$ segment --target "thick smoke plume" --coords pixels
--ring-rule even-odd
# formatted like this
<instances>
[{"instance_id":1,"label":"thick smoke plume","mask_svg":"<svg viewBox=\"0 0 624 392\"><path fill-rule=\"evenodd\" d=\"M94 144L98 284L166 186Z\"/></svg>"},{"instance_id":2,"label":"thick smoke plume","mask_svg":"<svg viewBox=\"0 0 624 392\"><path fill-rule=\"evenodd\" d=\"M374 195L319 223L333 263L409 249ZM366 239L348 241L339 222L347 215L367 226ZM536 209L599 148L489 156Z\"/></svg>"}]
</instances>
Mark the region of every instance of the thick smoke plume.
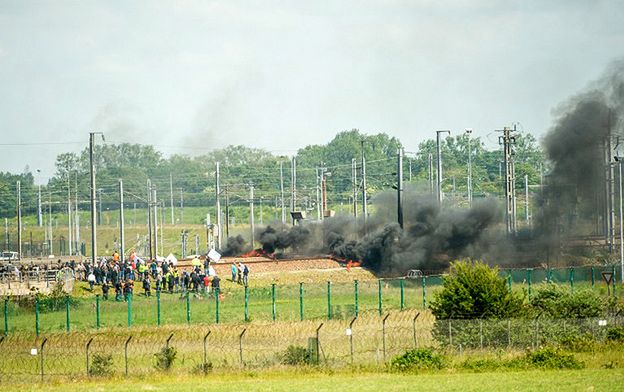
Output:
<instances>
[{"instance_id":1,"label":"thick smoke plume","mask_svg":"<svg viewBox=\"0 0 624 392\"><path fill-rule=\"evenodd\" d=\"M438 270L447 266L450 258L466 256L480 256L491 250L490 241L485 235L485 230L500 221L501 212L494 200L488 200L476 203L472 208L466 209L447 207L440 209L437 203L430 196L407 191L404 198L404 215L406 224L403 231L396 222L396 194L389 192L378 194L372 201L372 209L376 212L366 221L343 216L325 219L321 224L310 223L290 228L269 226L261 230L258 237L263 249L269 253L287 250L295 254L312 255L330 254L340 259L360 261L366 266L380 273L402 273L410 269Z\"/></svg>"},{"instance_id":2,"label":"thick smoke plume","mask_svg":"<svg viewBox=\"0 0 624 392\"><path fill-rule=\"evenodd\" d=\"M618 155L623 143L617 136L622 134L624 114L624 61L610 67L603 78L591 84L587 90L571 98L556 109L556 121L543 140L549 171L534 211L534 231L521 233L515 238L507 236L502 222L503 214L498 202L493 199L476 200L470 208L453 207L445 204L441 207L429 195L407 190L404 197L404 229L396 223L397 200L395 192L383 192L373 197L371 209L374 213L366 220L342 216L326 219L321 223L309 222L292 228L275 225L260 229L257 236L265 252L287 251L292 254L319 255L330 254L341 259L361 261L366 266L382 274L404 273L411 268L429 271L445 269L450 260L461 257L481 258L493 264L518 261L525 254L530 254L534 264L547 258L550 253L559 250L562 233L573 234L572 228L587 227L579 222L594 222L596 228L604 227L607 195L605 186L609 152L613 155ZM243 246L244 241L228 241L228 249Z\"/></svg>"},{"instance_id":3,"label":"thick smoke plume","mask_svg":"<svg viewBox=\"0 0 624 392\"><path fill-rule=\"evenodd\" d=\"M544 149L550 166L550 171L545 180L545 186L539 198L539 208L536 215L536 230L533 236L542 243L544 250L551 251L558 247L564 236L575 234L589 234L587 227L591 227L592 234L603 234L607 215L607 172L609 156L621 155L624 140L620 140L624 115L624 62L620 61L610 66L601 79L591 84L586 90L572 97L556 109L556 121L543 140ZM585 233L578 230L585 227Z\"/></svg>"},{"instance_id":4,"label":"thick smoke plume","mask_svg":"<svg viewBox=\"0 0 624 392\"><path fill-rule=\"evenodd\" d=\"M220 250L223 256L237 256L242 254L252 249L251 248L240 234L236 236L234 237L229 237L227 240L226 247Z\"/></svg>"}]
</instances>

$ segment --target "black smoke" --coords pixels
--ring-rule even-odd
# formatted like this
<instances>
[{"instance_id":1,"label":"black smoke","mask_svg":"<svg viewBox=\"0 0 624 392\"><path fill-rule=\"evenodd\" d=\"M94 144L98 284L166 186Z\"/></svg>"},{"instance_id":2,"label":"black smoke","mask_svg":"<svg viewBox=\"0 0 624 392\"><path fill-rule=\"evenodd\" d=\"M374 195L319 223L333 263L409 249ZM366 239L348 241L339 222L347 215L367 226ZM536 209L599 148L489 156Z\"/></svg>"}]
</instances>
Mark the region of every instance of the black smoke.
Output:
<instances>
[{"instance_id":1,"label":"black smoke","mask_svg":"<svg viewBox=\"0 0 624 392\"><path fill-rule=\"evenodd\" d=\"M227 240L226 247L219 252L224 256L237 256L242 254L251 250L251 249L248 245L245 240L241 235L238 235L234 237L229 237Z\"/></svg>"}]
</instances>

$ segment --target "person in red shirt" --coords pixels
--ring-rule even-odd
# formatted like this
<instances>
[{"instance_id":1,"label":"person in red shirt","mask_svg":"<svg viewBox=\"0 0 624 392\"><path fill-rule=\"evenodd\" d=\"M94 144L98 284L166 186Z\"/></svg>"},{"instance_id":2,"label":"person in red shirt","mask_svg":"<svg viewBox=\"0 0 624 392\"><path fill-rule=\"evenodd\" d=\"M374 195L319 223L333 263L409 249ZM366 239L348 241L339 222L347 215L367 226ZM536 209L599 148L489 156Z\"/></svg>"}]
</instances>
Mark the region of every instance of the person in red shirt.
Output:
<instances>
[{"instance_id":1,"label":"person in red shirt","mask_svg":"<svg viewBox=\"0 0 624 392\"><path fill-rule=\"evenodd\" d=\"M207 293L211 292L210 291L210 279L208 275L205 275L203 279L204 291Z\"/></svg>"}]
</instances>

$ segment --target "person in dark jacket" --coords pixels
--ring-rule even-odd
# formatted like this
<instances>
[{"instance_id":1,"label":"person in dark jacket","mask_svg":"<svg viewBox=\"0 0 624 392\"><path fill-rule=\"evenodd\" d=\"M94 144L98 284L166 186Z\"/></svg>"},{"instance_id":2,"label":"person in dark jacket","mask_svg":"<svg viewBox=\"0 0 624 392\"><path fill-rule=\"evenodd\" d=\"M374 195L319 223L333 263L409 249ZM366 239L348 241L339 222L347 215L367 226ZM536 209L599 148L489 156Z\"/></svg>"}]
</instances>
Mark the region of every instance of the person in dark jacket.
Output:
<instances>
[{"instance_id":1,"label":"person in dark jacket","mask_svg":"<svg viewBox=\"0 0 624 392\"><path fill-rule=\"evenodd\" d=\"M102 290L102 295L104 300L108 300L109 286L107 281L105 280L102 284L101 288Z\"/></svg>"},{"instance_id":2,"label":"person in dark jacket","mask_svg":"<svg viewBox=\"0 0 624 392\"><path fill-rule=\"evenodd\" d=\"M149 276L147 274L146 276L143 280L143 287L145 294L146 297L150 297L151 295L151 280Z\"/></svg>"}]
</instances>

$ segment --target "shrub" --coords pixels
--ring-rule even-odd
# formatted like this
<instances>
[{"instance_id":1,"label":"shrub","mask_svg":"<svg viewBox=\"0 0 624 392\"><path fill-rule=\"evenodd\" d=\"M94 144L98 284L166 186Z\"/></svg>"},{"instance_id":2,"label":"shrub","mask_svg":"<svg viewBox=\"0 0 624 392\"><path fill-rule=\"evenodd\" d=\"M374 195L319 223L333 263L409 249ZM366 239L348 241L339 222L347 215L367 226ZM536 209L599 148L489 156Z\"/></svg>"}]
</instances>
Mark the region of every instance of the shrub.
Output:
<instances>
[{"instance_id":1,"label":"shrub","mask_svg":"<svg viewBox=\"0 0 624 392\"><path fill-rule=\"evenodd\" d=\"M505 365L504 361L493 359L468 359L462 363L461 368L471 370L477 372L483 371L494 370L499 368Z\"/></svg>"},{"instance_id":2,"label":"shrub","mask_svg":"<svg viewBox=\"0 0 624 392\"><path fill-rule=\"evenodd\" d=\"M612 327L608 329L606 334L606 338L611 341L617 341L621 342L624 341L624 327L620 326L616 326L618 327Z\"/></svg>"},{"instance_id":3,"label":"shrub","mask_svg":"<svg viewBox=\"0 0 624 392\"><path fill-rule=\"evenodd\" d=\"M92 363L89 369L89 375L96 376L104 376L111 375L112 373L113 359L112 354L94 354L92 359Z\"/></svg>"},{"instance_id":4,"label":"shrub","mask_svg":"<svg viewBox=\"0 0 624 392\"><path fill-rule=\"evenodd\" d=\"M280 355L281 359L281 363L285 365L305 365L311 363L311 353L306 348L299 346L291 345Z\"/></svg>"},{"instance_id":5,"label":"shrub","mask_svg":"<svg viewBox=\"0 0 624 392\"><path fill-rule=\"evenodd\" d=\"M593 335L589 333L579 335L575 334L570 334L559 339L559 344L564 348L571 351L583 352L586 351L593 351L595 347L595 343Z\"/></svg>"},{"instance_id":6,"label":"shrub","mask_svg":"<svg viewBox=\"0 0 624 392\"><path fill-rule=\"evenodd\" d=\"M437 319L444 319L455 318L462 319L485 318L510 318L519 316L523 310L523 298L509 291L505 279L499 276L497 267L491 268L482 262L462 261L451 263L450 274L444 278L443 289L435 295L430 307L433 314Z\"/></svg>"},{"instance_id":7,"label":"shrub","mask_svg":"<svg viewBox=\"0 0 624 392\"><path fill-rule=\"evenodd\" d=\"M415 349L408 351L402 355L394 358L390 364L391 369L399 371L407 371L427 369L440 369L444 367L443 357L439 354L430 349L424 348L422 349Z\"/></svg>"},{"instance_id":8,"label":"shrub","mask_svg":"<svg viewBox=\"0 0 624 392\"><path fill-rule=\"evenodd\" d=\"M153 355L156 357L156 361L155 368L163 370L169 370L173 364L175 360L177 354L177 350L173 347L164 347L157 353Z\"/></svg>"},{"instance_id":9,"label":"shrub","mask_svg":"<svg viewBox=\"0 0 624 392\"><path fill-rule=\"evenodd\" d=\"M531 365L542 368L555 369L580 369L584 367L584 364L576 359L573 354L567 353L558 348L552 347L544 347L526 354L526 361Z\"/></svg>"},{"instance_id":10,"label":"shrub","mask_svg":"<svg viewBox=\"0 0 624 392\"><path fill-rule=\"evenodd\" d=\"M579 290L572 293L566 287L553 284L549 284L544 287L539 289L530 302L532 309L536 312L548 317L555 318L577 319L598 317L604 314L606 304L602 298L596 292L589 290Z\"/></svg>"},{"instance_id":11,"label":"shrub","mask_svg":"<svg viewBox=\"0 0 624 392\"><path fill-rule=\"evenodd\" d=\"M192 373L197 374L205 374L210 372L213 370L213 366L212 362L208 362L206 363L200 363L195 366L192 370Z\"/></svg>"}]
</instances>

